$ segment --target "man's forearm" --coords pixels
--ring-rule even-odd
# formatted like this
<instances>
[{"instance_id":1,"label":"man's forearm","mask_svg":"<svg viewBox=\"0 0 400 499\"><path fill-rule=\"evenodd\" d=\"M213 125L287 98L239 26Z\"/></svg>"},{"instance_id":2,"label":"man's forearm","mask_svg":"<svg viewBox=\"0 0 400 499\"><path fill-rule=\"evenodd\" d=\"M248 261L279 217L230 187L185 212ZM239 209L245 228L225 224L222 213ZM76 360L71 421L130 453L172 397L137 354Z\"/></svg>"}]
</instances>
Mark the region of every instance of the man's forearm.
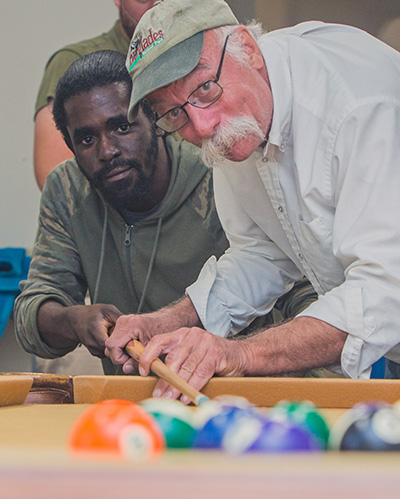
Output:
<instances>
[{"instance_id":1,"label":"man's forearm","mask_svg":"<svg viewBox=\"0 0 400 499\"><path fill-rule=\"evenodd\" d=\"M240 341L246 357L244 376L260 375L278 375L320 367L324 367L340 363L341 353L348 334L331 325L317 319L309 317L300 317L279 326L273 327L251 337Z\"/></svg>"},{"instance_id":2,"label":"man's forearm","mask_svg":"<svg viewBox=\"0 0 400 499\"><path fill-rule=\"evenodd\" d=\"M37 316L37 324L40 335L44 341L49 347L58 349L69 348L73 349L79 344L79 340L75 333L74 329L70 326L68 318L68 308L58 302L49 300L44 302L40 307Z\"/></svg>"},{"instance_id":3,"label":"man's forearm","mask_svg":"<svg viewBox=\"0 0 400 499\"><path fill-rule=\"evenodd\" d=\"M183 327L202 327L202 324L195 308L192 302L188 296L184 296L184 297L161 309L157 312L162 320L160 324L163 330L162 332L170 332Z\"/></svg>"}]
</instances>

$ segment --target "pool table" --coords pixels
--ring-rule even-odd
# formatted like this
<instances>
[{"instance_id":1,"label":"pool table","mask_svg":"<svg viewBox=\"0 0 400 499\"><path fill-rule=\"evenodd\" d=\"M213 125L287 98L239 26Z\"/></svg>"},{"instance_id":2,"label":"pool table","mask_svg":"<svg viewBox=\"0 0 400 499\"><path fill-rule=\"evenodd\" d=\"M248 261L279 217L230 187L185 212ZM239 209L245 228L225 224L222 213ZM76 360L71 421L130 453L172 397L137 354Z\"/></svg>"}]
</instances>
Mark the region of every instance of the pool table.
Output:
<instances>
[{"instance_id":1,"label":"pool table","mask_svg":"<svg viewBox=\"0 0 400 499\"><path fill-rule=\"evenodd\" d=\"M0 498L76 499L81 498L229 498L257 497L286 498L376 498L386 493L398 498L400 491L400 453L347 453L331 452L312 454L248 455L237 457L214 451L175 450L166 452L160 459L146 463L134 463L121 460L99 458L85 459L69 453L66 443L70 429L75 420L91 403L110 398L123 398L137 402L151 396L156 381L155 377L117 376L61 376L26 374L3 374L0 379ZM360 401L382 400L392 403L400 399L400 381L290 378L213 378L202 391L211 398L223 394L241 395L259 406L268 407L283 399L311 400L321 408L331 426L343 411Z\"/></svg>"}]
</instances>

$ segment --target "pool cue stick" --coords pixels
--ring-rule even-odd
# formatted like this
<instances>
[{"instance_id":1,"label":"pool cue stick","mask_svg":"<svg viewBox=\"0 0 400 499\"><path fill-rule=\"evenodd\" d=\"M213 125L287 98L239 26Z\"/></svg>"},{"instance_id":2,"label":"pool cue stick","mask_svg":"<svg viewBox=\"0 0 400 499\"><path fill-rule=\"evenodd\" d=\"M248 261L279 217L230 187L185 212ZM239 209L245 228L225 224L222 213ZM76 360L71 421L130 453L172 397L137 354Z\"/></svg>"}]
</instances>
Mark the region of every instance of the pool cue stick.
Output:
<instances>
[{"instance_id":1,"label":"pool cue stick","mask_svg":"<svg viewBox=\"0 0 400 499\"><path fill-rule=\"evenodd\" d=\"M194 404L199 405L209 400L209 398L191 386L184 380L170 369L161 359L157 358L151 364L151 371L159 377L172 385L191 400ZM138 340L131 340L125 347L126 351L134 358L139 361L141 355L145 348Z\"/></svg>"}]
</instances>

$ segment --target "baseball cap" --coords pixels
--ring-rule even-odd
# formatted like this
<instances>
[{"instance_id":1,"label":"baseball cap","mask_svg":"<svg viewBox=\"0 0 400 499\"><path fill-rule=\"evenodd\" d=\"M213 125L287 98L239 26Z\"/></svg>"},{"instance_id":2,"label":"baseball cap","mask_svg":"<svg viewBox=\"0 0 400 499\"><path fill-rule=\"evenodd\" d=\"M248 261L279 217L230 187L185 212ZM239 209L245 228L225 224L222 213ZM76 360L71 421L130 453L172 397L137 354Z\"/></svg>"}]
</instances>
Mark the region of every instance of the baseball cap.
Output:
<instances>
[{"instance_id":1,"label":"baseball cap","mask_svg":"<svg viewBox=\"0 0 400 499\"><path fill-rule=\"evenodd\" d=\"M204 31L226 25L236 25L240 24L225 0L162 0L157 2L143 15L138 24L131 40L126 62L127 68L132 79L133 85L128 114L128 119L133 120L137 112L137 105L146 95L187 75L196 67L201 55L204 39Z\"/></svg>"}]
</instances>

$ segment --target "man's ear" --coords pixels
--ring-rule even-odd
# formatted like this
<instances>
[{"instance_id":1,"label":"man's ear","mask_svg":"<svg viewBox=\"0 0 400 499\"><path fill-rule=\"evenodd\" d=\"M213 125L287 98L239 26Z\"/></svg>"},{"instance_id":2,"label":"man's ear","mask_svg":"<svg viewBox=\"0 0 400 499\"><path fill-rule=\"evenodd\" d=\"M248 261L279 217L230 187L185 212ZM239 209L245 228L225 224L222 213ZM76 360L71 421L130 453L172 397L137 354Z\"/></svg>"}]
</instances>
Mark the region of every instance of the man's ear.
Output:
<instances>
[{"instance_id":1,"label":"man's ear","mask_svg":"<svg viewBox=\"0 0 400 499\"><path fill-rule=\"evenodd\" d=\"M114 2L117 8L119 9L120 7L120 0L114 0Z\"/></svg>"},{"instance_id":2,"label":"man's ear","mask_svg":"<svg viewBox=\"0 0 400 499\"><path fill-rule=\"evenodd\" d=\"M264 59L256 41L245 26L239 26L235 31L234 35L240 37L244 48L249 57L248 64L258 70L265 67Z\"/></svg>"}]
</instances>

